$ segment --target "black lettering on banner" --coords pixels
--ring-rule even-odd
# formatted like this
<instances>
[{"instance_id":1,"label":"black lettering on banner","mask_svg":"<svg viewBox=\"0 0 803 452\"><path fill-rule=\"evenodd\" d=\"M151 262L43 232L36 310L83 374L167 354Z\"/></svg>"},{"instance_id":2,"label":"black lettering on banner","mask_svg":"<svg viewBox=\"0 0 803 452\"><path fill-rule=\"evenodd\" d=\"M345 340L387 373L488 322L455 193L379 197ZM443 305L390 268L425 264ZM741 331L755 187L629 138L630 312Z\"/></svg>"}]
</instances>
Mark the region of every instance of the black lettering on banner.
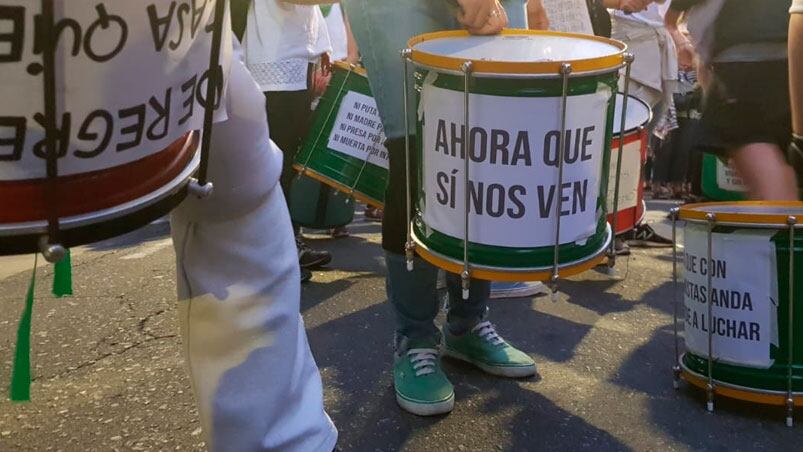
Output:
<instances>
[{"instance_id":1,"label":"black lettering on banner","mask_svg":"<svg viewBox=\"0 0 803 452\"><path fill-rule=\"evenodd\" d=\"M56 154L57 158L63 157L67 154L70 143L71 119L71 113L64 113L62 116L62 123L60 128L57 123L54 133L56 146ZM45 136L41 140L34 144L33 149L34 155L43 159L47 159L47 141ZM40 113L36 113L33 117L35 121L45 129L45 117Z\"/></svg>"},{"instance_id":2,"label":"black lettering on banner","mask_svg":"<svg viewBox=\"0 0 803 452\"><path fill-rule=\"evenodd\" d=\"M195 93L197 82L197 75L194 75L193 77L182 84L181 89L182 93L186 95L189 91L189 96L181 103L187 113L179 119L178 124L181 125L185 124L193 115L195 103Z\"/></svg>"},{"instance_id":3,"label":"black lettering on banner","mask_svg":"<svg viewBox=\"0 0 803 452\"><path fill-rule=\"evenodd\" d=\"M525 166L529 167L532 166L531 151L529 141L529 134L525 131L520 131L517 135L512 158L511 165L516 166L518 165L519 160L523 160Z\"/></svg>"},{"instance_id":4,"label":"black lettering on banner","mask_svg":"<svg viewBox=\"0 0 803 452\"><path fill-rule=\"evenodd\" d=\"M506 190L501 184L496 183L488 185L486 199L486 210L487 214L494 218L498 218L502 216L505 211L505 206Z\"/></svg>"},{"instance_id":5,"label":"black lettering on banner","mask_svg":"<svg viewBox=\"0 0 803 452\"><path fill-rule=\"evenodd\" d=\"M590 134L595 130L595 126L590 126L583 129L582 148L581 157L581 161L588 161L592 159L592 156L589 152L591 146L593 142L590 137Z\"/></svg>"},{"instance_id":6,"label":"black lettering on banner","mask_svg":"<svg viewBox=\"0 0 803 452\"><path fill-rule=\"evenodd\" d=\"M79 158L93 158L101 154L108 146L112 137L114 118L110 112L103 110L94 110L86 117L78 131L77 138L83 141L95 141L100 134L96 132L91 132L90 128L97 118L105 123L105 131L103 132L101 141L93 150L87 151L77 150L72 153Z\"/></svg>"},{"instance_id":7,"label":"black lettering on banner","mask_svg":"<svg viewBox=\"0 0 803 452\"><path fill-rule=\"evenodd\" d=\"M7 147L11 148L9 153L0 152L0 161L17 161L21 159L24 147L26 134L26 125L27 121L25 117L4 117L0 116L0 150ZM12 135L8 139L6 134L1 132L6 128L11 129Z\"/></svg>"},{"instance_id":8,"label":"black lettering on banner","mask_svg":"<svg viewBox=\"0 0 803 452\"><path fill-rule=\"evenodd\" d=\"M98 19L87 28L84 38L84 51L89 58L96 62L105 62L112 59L121 52L126 43L128 35L128 25L120 16L108 14L103 3L96 5L96 10L98 14ZM113 23L118 32L117 40L110 39L106 33L96 37L95 34L99 28L104 31L112 28ZM116 45L104 53L97 53L93 41L107 44L116 42Z\"/></svg>"},{"instance_id":9,"label":"black lettering on banner","mask_svg":"<svg viewBox=\"0 0 803 452\"><path fill-rule=\"evenodd\" d=\"M593 141L588 137L594 129L593 125L584 129L579 128L574 130L574 139L572 139L572 130L566 130L564 144L564 163L573 164L579 160L584 161L590 160L592 157L588 149ZM545 134L544 140L543 157L543 161L546 165L556 167L558 166L560 138L560 131L552 130Z\"/></svg>"},{"instance_id":10,"label":"black lettering on banner","mask_svg":"<svg viewBox=\"0 0 803 452\"><path fill-rule=\"evenodd\" d=\"M210 70L206 70L197 84L196 89L196 99L201 106L205 108L208 106L205 98L206 94L206 83L208 82L210 75ZM220 107L222 95L222 90L224 85L222 65L218 65L216 69L218 73L217 76L218 83L214 92L214 104L213 108L216 110Z\"/></svg>"},{"instance_id":11,"label":"black lettering on banner","mask_svg":"<svg viewBox=\"0 0 803 452\"><path fill-rule=\"evenodd\" d=\"M196 35L206 8L208 0L203 0L199 8L197 0L192 0L192 15L191 38L194 39Z\"/></svg>"},{"instance_id":12,"label":"black lettering on banner","mask_svg":"<svg viewBox=\"0 0 803 452\"><path fill-rule=\"evenodd\" d=\"M509 161L509 155L508 146L510 141L510 137L508 131L497 129L493 129L491 133L490 160L491 164L497 164L497 155L501 153L500 162L506 165Z\"/></svg>"},{"instance_id":13,"label":"black lettering on banner","mask_svg":"<svg viewBox=\"0 0 803 452\"><path fill-rule=\"evenodd\" d=\"M436 182L440 191L436 195L436 200L442 205L446 205L449 201L449 197L447 193L447 190L444 184L448 185L448 175L441 171L436 174Z\"/></svg>"},{"instance_id":14,"label":"black lettering on banner","mask_svg":"<svg viewBox=\"0 0 803 452\"><path fill-rule=\"evenodd\" d=\"M168 34L173 15L176 8L176 2L174 1L170 3L169 9L166 15L162 17L158 17L158 12L155 4L151 4L146 8L151 28L155 50L158 52L162 51L167 39Z\"/></svg>"},{"instance_id":15,"label":"black lettering on banner","mask_svg":"<svg viewBox=\"0 0 803 452\"><path fill-rule=\"evenodd\" d=\"M178 40L169 42L169 48L172 50L176 50L180 46L184 36L184 31L185 27L184 16L191 13L191 9L190 5L186 3L182 3L178 8L176 15L180 32L179 31Z\"/></svg>"},{"instance_id":16,"label":"black lettering on banner","mask_svg":"<svg viewBox=\"0 0 803 452\"><path fill-rule=\"evenodd\" d=\"M0 29L8 28L5 24L11 24L11 31L6 33L0 33L0 50L7 49L7 52L0 52L0 63L17 62L21 61L22 55L25 32L25 8L22 6L0 6Z\"/></svg>"},{"instance_id":17,"label":"black lettering on banner","mask_svg":"<svg viewBox=\"0 0 803 452\"><path fill-rule=\"evenodd\" d=\"M206 26L204 31L207 33L212 33L214 29L215 23L215 16L214 11L213 9L213 13L209 15L209 21ZM224 0L219 0L222 1L226 1Z\"/></svg>"},{"instance_id":18,"label":"black lettering on banner","mask_svg":"<svg viewBox=\"0 0 803 452\"><path fill-rule=\"evenodd\" d=\"M522 218L525 214L525 206L523 202L518 196L526 196L526 187L519 185L515 185L510 187L509 192L509 198L512 204L515 204L516 210L512 208L507 209L507 213L510 218L514 219L518 219Z\"/></svg>"},{"instance_id":19,"label":"black lettering on banner","mask_svg":"<svg viewBox=\"0 0 803 452\"><path fill-rule=\"evenodd\" d=\"M155 96L152 96L149 101L151 108L156 112L157 116L155 120L150 124L147 130L147 138L154 141L161 139L167 136L169 131L169 124L171 105L172 88L168 88L165 94L164 103L159 103ZM155 130L161 121L162 125L162 129L160 133L156 133Z\"/></svg>"},{"instance_id":20,"label":"black lettering on banner","mask_svg":"<svg viewBox=\"0 0 803 452\"><path fill-rule=\"evenodd\" d=\"M131 108L121 109L119 112L119 116L121 120L132 117L135 117L135 122L127 126L120 129L120 133L121 137L125 135L134 135L133 140L126 142L118 142L116 149L119 152L138 147L141 143L145 125L144 123L146 108L145 104L140 104Z\"/></svg>"},{"instance_id":21,"label":"black lettering on banner","mask_svg":"<svg viewBox=\"0 0 803 452\"><path fill-rule=\"evenodd\" d=\"M555 192L555 185L549 186L548 195L545 196L545 188L542 184L537 187L537 194L539 201L539 213L541 218L548 218L552 209L552 203L554 202Z\"/></svg>"}]
</instances>

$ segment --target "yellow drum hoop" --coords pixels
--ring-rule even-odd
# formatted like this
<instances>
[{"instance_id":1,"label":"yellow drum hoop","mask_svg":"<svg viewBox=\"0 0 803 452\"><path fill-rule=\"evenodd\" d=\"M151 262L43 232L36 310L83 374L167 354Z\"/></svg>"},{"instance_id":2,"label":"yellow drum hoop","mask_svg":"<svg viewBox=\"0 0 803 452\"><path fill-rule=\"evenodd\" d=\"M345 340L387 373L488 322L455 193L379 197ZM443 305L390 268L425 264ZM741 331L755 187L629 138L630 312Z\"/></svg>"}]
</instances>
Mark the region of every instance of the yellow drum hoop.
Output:
<instances>
[{"instance_id":1,"label":"yellow drum hoop","mask_svg":"<svg viewBox=\"0 0 803 452\"><path fill-rule=\"evenodd\" d=\"M678 214L678 219L696 222L708 222L708 214L714 214L715 223L726 223L732 225L766 225L789 226L789 218L794 215L762 213L747 213L717 212L715 208L719 206L772 207L786 207L803 209L803 202L799 201L731 201L727 202L697 203L685 205L680 208ZM803 214L797 218L797 227L803 227Z\"/></svg>"},{"instance_id":2,"label":"yellow drum hoop","mask_svg":"<svg viewBox=\"0 0 803 452\"><path fill-rule=\"evenodd\" d=\"M292 167L302 175L307 176L315 180L331 187L352 197L357 200L375 208L384 209L384 204L351 188L328 177L298 163L294 163Z\"/></svg>"},{"instance_id":3,"label":"yellow drum hoop","mask_svg":"<svg viewBox=\"0 0 803 452\"><path fill-rule=\"evenodd\" d=\"M453 57L417 50L416 45L423 42L437 39L467 37L472 36L469 32L462 30L457 30L433 32L415 36L408 41L408 47L411 51L410 59L415 63L435 69L440 69L450 71L461 71L463 64L470 61L472 65L472 73L534 75L558 75L564 62L572 65L572 74L577 75L592 72L598 72L606 70L615 71L624 64L624 55L627 49L627 45L619 41L597 36L573 33L518 29L505 29L499 35L506 36L536 35L568 37L601 42L620 48L615 54L592 58L557 61L523 62L479 60Z\"/></svg>"},{"instance_id":4,"label":"yellow drum hoop","mask_svg":"<svg viewBox=\"0 0 803 452\"><path fill-rule=\"evenodd\" d=\"M343 70L347 71L351 71L364 77L367 77L367 72L365 68L342 61L335 61L332 65Z\"/></svg>"}]
</instances>

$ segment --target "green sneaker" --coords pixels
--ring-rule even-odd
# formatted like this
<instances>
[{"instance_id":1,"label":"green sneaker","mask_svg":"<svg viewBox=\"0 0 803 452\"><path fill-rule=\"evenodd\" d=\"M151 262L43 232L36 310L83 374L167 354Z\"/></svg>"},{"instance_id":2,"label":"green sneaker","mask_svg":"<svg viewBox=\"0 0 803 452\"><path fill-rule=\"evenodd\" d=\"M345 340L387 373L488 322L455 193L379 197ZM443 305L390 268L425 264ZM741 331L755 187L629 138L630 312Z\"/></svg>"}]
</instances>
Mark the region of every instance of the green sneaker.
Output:
<instances>
[{"instance_id":1,"label":"green sneaker","mask_svg":"<svg viewBox=\"0 0 803 452\"><path fill-rule=\"evenodd\" d=\"M487 321L479 322L469 333L458 336L450 333L447 326L443 326L443 334L445 342L444 355L473 364L489 374L506 377L517 378L532 376L536 373L536 366L533 360L525 353L508 344L502 337L498 335L493 325Z\"/></svg>"},{"instance_id":2,"label":"green sneaker","mask_svg":"<svg viewBox=\"0 0 803 452\"><path fill-rule=\"evenodd\" d=\"M408 344L404 351L396 354L394 366L394 384L397 402L406 411L421 416L428 416L442 414L452 411L454 403L454 392L453 387L443 372L440 366L440 358L437 345L431 342L416 341Z\"/></svg>"}]
</instances>

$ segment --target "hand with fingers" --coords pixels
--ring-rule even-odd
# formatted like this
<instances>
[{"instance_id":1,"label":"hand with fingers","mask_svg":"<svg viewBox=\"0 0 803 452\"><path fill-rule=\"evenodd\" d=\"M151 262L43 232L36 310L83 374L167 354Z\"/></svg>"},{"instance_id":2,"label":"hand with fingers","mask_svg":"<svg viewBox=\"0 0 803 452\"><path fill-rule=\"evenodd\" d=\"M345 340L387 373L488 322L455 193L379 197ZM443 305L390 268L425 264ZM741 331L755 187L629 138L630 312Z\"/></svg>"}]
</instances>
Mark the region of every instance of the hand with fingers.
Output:
<instances>
[{"instance_id":1,"label":"hand with fingers","mask_svg":"<svg viewBox=\"0 0 803 452\"><path fill-rule=\"evenodd\" d=\"M498 0L456 0L460 7L460 12L458 12L458 20L463 27L472 34L479 35L487 35L499 33L508 23L508 18L504 9Z\"/></svg>"}]
</instances>

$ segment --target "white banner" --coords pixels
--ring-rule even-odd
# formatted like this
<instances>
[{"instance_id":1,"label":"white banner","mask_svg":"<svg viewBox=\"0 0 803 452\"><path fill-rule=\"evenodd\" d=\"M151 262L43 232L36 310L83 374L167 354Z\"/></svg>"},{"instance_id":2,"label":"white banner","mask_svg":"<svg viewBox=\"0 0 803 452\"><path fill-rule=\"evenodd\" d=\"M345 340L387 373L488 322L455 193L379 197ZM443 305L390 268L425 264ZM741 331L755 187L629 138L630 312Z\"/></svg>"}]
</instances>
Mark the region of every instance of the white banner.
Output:
<instances>
[{"instance_id":1,"label":"white banner","mask_svg":"<svg viewBox=\"0 0 803 452\"><path fill-rule=\"evenodd\" d=\"M636 207L638 203L638 191L640 182L641 168L641 149L642 145L641 141L636 141L624 145L622 152L623 157L620 176L619 199L618 208L620 211ZM617 148L611 150L611 158L609 170L608 195L606 199L607 203L607 211L612 214L615 195L615 187L618 152Z\"/></svg>"},{"instance_id":2,"label":"white banner","mask_svg":"<svg viewBox=\"0 0 803 452\"><path fill-rule=\"evenodd\" d=\"M713 333L712 344L714 360L745 366L764 368L770 367L774 361L770 356L770 344L777 344L777 305L778 295L775 247L770 240L775 231L752 230L740 230L729 234L714 233L712 237L712 258L710 264L707 259L707 227L688 224L685 229L684 283L685 317L685 346L694 353L704 357L708 356L708 333L709 329L708 306L709 297L712 304ZM710 296L707 291L707 282L709 271L712 277L712 290Z\"/></svg>"},{"instance_id":3,"label":"white banner","mask_svg":"<svg viewBox=\"0 0 803 452\"><path fill-rule=\"evenodd\" d=\"M55 72L59 175L68 175L99 170L129 163L160 151L188 131L202 128L212 37L215 0L193 0L144 2L129 0L70 1L54 1L57 39ZM42 2L29 0L0 0L0 153L0 181L40 178L45 176L45 155L43 126L44 98L41 45L42 25L38 19ZM227 16L223 33L222 54L223 75L227 80L231 54L231 33ZM220 108L216 120L225 119L225 109Z\"/></svg>"},{"instance_id":4,"label":"white banner","mask_svg":"<svg viewBox=\"0 0 803 452\"><path fill-rule=\"evenodd\" d=\"M718 158L716 158L716 168L717 186L724 190L742 192L746 192L747 188L746 186L735 170L724 163Z\"/></svg>"},{"instance_id":5,"label":"white banner","mask_svg":"<svg viewBox=\"0 0 803 452\"><path fill-rule=\"evenodd\" d=\"M383 127L374 98L354 91L349 91L343 98L339 108L333 128L329 137L328 148L368 162L386 169L389 167L388 152L384 145L385 137Z\"/></svg>"},{"instance_id":6,"label":"white banner","mask_svg":"<svg viewBox=\"0 0 803 452\"><path fill-rule=\"evenodd\" d=\"M472 94L470 99L473 148L470 154L469 187L470 241L487 245L517 247L538 247L554 245L558 199L562 199L560 243L583 242L595 232L600 213L596 210L605 142L606 115L610 91L600 84L600 91L593 94L573 96L568 98L563 186L558 187L558 144L560 136L560 97L512 97ZM463 146L463 93L425 84L422 91L423 133L423 185L426 199L425 222L434 229L459 239L464 235L465 192Z\"/></svg>"}]
</instances>

